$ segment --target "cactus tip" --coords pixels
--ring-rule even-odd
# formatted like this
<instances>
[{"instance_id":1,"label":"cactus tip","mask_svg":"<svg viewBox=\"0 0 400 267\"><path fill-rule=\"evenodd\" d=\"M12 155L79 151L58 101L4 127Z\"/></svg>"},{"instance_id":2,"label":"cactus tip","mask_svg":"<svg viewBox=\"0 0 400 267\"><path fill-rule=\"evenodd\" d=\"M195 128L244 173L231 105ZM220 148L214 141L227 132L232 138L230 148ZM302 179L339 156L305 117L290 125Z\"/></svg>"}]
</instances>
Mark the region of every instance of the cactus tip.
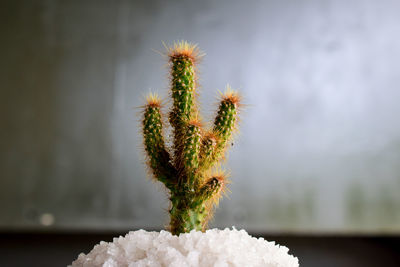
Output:
<instances>
[{"instance_id":1,"label":"cactus tip","mask_svg":"<svg viewBox=\"0 0 400 267\"><path fill-rule=\"evenodd\" d=\"M204 56L204 53L200 51L200 50L196 44L182 40L177 42L176 42L171 46L166 46L166 49L169 57L172 58L180 56L185 56L195 61L199 60L200 58Z\"/></svg>"},{"instance_id":2,"label":"cactus tip","mask_svg":"<svg viewBox=\"0 0 400 267\"><path fill-rule=\"evenodd\" d=\"M227 196L227 193L230 192L230 191L227 186L230 182L228 178L229 176L230 175L221 170L217 171L219 172L213 175L211 179L215 181L216 182L213 182L218 184L219 190L212 196L207 204L207 209L210 210L218 206L222 196ZM210 218L212 217L212 213L210 213Z\"/></svg>"},{"instance_id":3,"label":"cactus tip","mask_svg":"<svg viewBox=\"0 0 400 267\"><path fill-rule=\"evenodd\" d=\"M211 170L212 174L212 177L216 179L221 186L219 192L220 194L224 195L226 194L228 189L227 189L226 185L230 184L231 182L229 178L230 176L230 172L222 168L221 165L217 165Z\"/></svg>"},{"instance_id":4,"label":"cactus tip","mask_svg":"<svg viewBox=\"0 0 400 267\"><path fill-rule=\"evenodd\" d=\"M229 84L228 84L224 92L225 93L221 93L222 98L225 100L227 100L236 105L240 105L241 99L241 97L237 91L233 90Z\"/></svg>"},{"instance_id":5,"label":"cactus tip","mask_svg":"<svg viewBox=\"0 0 400 267\"><path fill-rule=\"evenodd\" d=\"M149 93L146 97L146 101L148 106L159 107L161 106L161 100L158 95L159 94L153 93Z\"/></svg>"}]
</instances>

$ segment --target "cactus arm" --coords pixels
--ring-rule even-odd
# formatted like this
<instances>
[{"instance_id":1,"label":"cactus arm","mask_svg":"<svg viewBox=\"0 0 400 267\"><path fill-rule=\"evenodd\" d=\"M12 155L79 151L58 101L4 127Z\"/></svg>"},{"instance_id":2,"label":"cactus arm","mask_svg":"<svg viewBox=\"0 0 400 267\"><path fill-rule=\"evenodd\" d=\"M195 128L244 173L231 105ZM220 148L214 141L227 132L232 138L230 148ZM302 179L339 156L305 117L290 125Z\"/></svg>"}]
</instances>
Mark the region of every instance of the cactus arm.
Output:
<instances>
[{"instance_id":1,"label":"cactus arm","mask_svg":"<svg viewBox=\"0 0 400 267\"><path fill-rule=\"evenodd\" d=\"M200 157L200 169L207 169L211 167L216 163L223 157L228 143L232 138L233 134L236 129L237 122L238 118L238 109L240 105L240 97L235 93L228 87L220 102L217 114L215 118L212 132L208 133L204 138L202 142Z\"/></svg>"},{"instance_id":2,"label":"cactus arm","mask_svg":"<svg viewBox=\"0 0 400 267\"><path fill-rule=\"evenodd\" d=\"M213 131L216 136L217 136L219 141L217 147L224 147L231 137L234 130L237 117L237 110L238 100L236 99L236 95L228 95L224 96L220 103L218 112L214 122L214 126Z\"/></svg>"},{"instance_id":3,"label":"cactus arm","mask_svg":"<svg viewBox=\"0 0 400 267\"><path fill-rule=\"evenodd\" d=\"M195 207L207 201L213 197L218 194L219 190L220 191L224 184L224 179L220 177L211 177L200 187L198 191L193 198L193 200L192 205Z\"/></svg>"},{"instance_id":4,"label":"cactus arm","mask_svg":"<svg viewBox=\"0 0 400 267\"><path fill-rule=\"evenodd\" d=\"M201 143L200 154L199 172L201 172L210 168L215 162L214 158L215 152L217 146L218 140L217 136L211 131L211 132L206 133L203 138Z\"/></svg>"},{"instance_id":5,"label":"cactus arm","mask_svg":"<svg viewBox=\"0 0 400 267\"><path fill-rule=\"evenodd\" d=\"M181 150L187 123L193 118L196 117L196 112L195 92L196 80L195 65L197 58L198 51L196 46L191 46L185 42L181 42L169 49L168 53L171 70L171 94L173 101L173 106L169 118L170 123L173 127L174 141L174 153L175 165L179 172L182 172L183 150Z\"/></svg>"},{"instance_id":6,"label":"cactus arm","mask_svg":"<svg viewBox=\"0 0 400 267\"><path fill-rule=\"evenodd\" d=\"M166 150L163 136L162 121L160 107L160 103L158 99L154 98L150 100L144 108L143 129L145 151L147 152L147 163L154 177L165 184L167 188L172 188L175 183L176 171L170 161L170 156L167 150Z\"/></svg>"},{"instance_id":7,"label":"cactus arm","mask_svg":"<svg viewBox=\"0 0 400 267\"><path fill-rule=\"evenodd\" d=\"M183 161L184 169L186 173L187 180L187 184L190 189L194 189L197 183L196 178L197 169L199 165L199 155L201 139L201 125L196 121L190 121L187 125L183 142Z\"/></svg>"}]
</instances>

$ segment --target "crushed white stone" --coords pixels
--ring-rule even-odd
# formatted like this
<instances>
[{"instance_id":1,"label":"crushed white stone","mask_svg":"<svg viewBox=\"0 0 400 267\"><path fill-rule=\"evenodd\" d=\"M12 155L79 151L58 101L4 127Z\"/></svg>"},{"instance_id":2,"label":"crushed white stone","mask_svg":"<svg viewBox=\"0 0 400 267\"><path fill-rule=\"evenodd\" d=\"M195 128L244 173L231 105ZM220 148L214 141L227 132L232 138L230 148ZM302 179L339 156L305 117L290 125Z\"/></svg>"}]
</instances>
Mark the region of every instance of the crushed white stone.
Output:
<instances>
[{"instance_id":1,"label":"crushed white stone","mask_svg":"<svg viewBox=\"0 0 400 267\"><path fill-rule=\"evenodd\" d=\"M80 266L85 267L92 267L96 266L109 267L142 267L146 266L165 267L199 266L204 267L259 266L268 267L299 267L298 258L288 254L288 247L276 245L275 242L268 242L262 238L256 238L252 237L244 230L229 229L227 228L223 230L215 229L208 230L204 233L197 231L193 231L175 236L166 231L156 232L148 232L144 230L133 231L128 233L125 237L114 238L112 242L108 243L103 241L96 245L91 252L86 255L81 253L71 266L76 267Z\"/></svg>"}]
</instances>

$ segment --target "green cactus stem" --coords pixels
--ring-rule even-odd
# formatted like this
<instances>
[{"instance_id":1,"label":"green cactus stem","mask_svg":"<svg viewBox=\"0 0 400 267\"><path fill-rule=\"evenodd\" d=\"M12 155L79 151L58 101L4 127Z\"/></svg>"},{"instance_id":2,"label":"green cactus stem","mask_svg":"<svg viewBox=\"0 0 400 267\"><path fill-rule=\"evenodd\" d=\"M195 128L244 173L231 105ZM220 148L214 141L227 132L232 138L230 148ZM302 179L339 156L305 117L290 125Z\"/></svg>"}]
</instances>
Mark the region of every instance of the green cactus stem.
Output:
<instances>
[{"instance_id":1,"label":"green cactus stem","mask_svg":"<svg viewBox=\"0 0 400 267\"><path fill-rule=\"evenodd\" d=\"M150 94L143 108L143 114L142 127L148 168L153 178L163 183L169 191L169 198L171 202L169 230L175 235L194 230L204 231L213 212L215 206L224 192L227 182L227 175L218 168L225 155L225 152L237 129L238 115L240 107L240 96L228 87L225 93L221 95L217 113L211 129L205 129L199 119L196 97L197 82L196 67L201 55L196 45L191 44L184 41L180 41L167 48L167 55L169 59L171 80L171 96L173 101L169 117L169 122L173 129L172 147L167 147L163 134L163 126L164 120L162 110L162 103L156 95Z\"/></svg>"}]
</instances>

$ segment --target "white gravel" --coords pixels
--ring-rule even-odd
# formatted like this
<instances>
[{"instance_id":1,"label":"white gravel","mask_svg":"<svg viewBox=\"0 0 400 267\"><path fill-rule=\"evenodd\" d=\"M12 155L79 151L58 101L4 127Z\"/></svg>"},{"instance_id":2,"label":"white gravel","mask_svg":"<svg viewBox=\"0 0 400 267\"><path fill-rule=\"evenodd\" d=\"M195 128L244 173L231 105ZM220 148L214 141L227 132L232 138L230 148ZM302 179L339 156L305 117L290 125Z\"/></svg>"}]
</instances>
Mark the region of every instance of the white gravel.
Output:
<instances>
[{"instance_id":1,"label":"white gravel","mask_svg":"<svg viewBox=\"0 0 400 267\"><path fill-rule=\"evenodd\" d=\"M125 237L114 238L113 242L108 243L103 241L96 245L91 252L86 255L81 253L71 266L95 266L112 267L116 266L139 267L146 266L163 267L200 266L205 267L212 266L217 267L240 266L287 267L299 267L298 258L288 254L289 249L287 247L276 245L275 242L267 242L262 238L258 238L251 237L245 230L227 229L224 230L214 229L208 230L204 233L195 230L175 237L166 231L156 232L148 232L144 230L133 231L128 233Z\"/></svg>"}]
</instances>

